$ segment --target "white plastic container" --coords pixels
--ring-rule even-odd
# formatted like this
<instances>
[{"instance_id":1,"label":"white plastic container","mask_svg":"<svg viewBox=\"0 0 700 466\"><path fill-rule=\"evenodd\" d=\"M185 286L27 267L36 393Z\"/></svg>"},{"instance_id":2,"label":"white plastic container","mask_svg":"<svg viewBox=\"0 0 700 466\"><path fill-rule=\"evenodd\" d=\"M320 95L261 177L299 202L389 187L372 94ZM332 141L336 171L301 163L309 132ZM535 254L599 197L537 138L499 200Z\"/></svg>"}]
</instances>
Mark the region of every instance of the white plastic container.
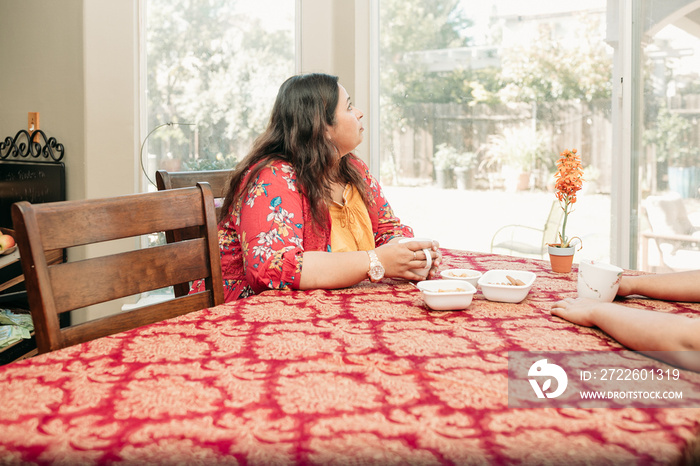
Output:
<instances>
[{"instance_id":1,"label":"white plastic container","mask_svg":"<svg viewBox=\"0 0 700 466\"><path fill-rule=\"evenodd\" d=\"M426 280L418 282L417 286L421 292L426 305L433 310L442 311L461 310L465 309L471 304L473 297L476 292L476 288L468 282L461 280L452 280L442 279L440 280Z\"/></svg>"},{"instance_id":2,"label":"white plastic container","mask_svg":"<svg viewBox=\"0 0 700 466\"><path fill-rule=\"evenodd\" d=\"M484 273L477 283L481 289L482 293L487 300L494 301L512 303L519 303L525 299L533 285L536 277L535 273L527 271L515 270L497 270L490 270ZM523 285L511 285L508 276L524 283Z\"/></svg>"},{"instance_id":3,"label":"white plastic container","mask_svg":"<svg viewBox=\"0 0 700 466\"><path fill-rule=\"evenodd\" d=\"M462 280L471 283L476 289L479 279L482 275L482 273L476 270L472 269L449 269L441 271L441 277L444 279Z\"/></svg>"}]
</instances>

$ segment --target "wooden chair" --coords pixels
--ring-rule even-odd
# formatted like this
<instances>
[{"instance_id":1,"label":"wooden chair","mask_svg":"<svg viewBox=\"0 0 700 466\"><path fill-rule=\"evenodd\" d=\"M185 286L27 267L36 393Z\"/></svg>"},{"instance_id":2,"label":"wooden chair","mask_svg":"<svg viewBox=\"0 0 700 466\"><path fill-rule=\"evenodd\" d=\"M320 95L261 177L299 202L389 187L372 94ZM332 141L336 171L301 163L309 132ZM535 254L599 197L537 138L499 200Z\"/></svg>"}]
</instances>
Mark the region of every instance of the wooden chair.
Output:
<instances>
[{"instance_id":1,"label":"wooden chair","mask_svg":"<svg viewBox=\"0 0 700 466\"><path fill-rule=\"evenodd\" d=\"M525 225L507 225L496 231L492 238L491 245L491 253L496 249L507 250L512 254L517 252L525 256L534 256L545 257L548 243L553 243L558 242L558 234L563 218L563 211L557 200L553 201L549 214L542 229L532 227Z\"/></svg>"},{"instance_id":2,"label":"wooden chair","mask_svg":"<svg viewBox=\"0 0 700 466\"><path fill-rule=\"evenodd\" d=\"M198 182L205 182L209 183L216 201L225 197L229 182L233 169L225 169L227 170L193 171L170 172L163 170L156 171L156 183L159 191L193 186ZM166 232L166 241L169 243L192 237L193 233L190 229L184 229L179 231ZM176 297L184 296L189 293L189 284L174 285L174 293ZM216 208L216 217L218 220L220 213L220 203Z\"/></svg>"},{"instance_id":3,"label":"wooden chair","mask_svg":"<svg viewBox=\"0 0 700 466\"><path fill-rule=\"evenodd\" d=\"M225 197L229 182L233 169L227 169L223 170L199 171L190 171L170 172L163 170L156 171L156 179L157 189L160 191L168 189L174 189L195 186L197 182L207 182L211 187L215 199L221 199ZM216 213L218 218L220 211L220 206L217 206Z\"/></svg>"},{"instance_id":4,"label":"wooden chair","mask_svg":"<svg viewBox=\"0 0 700 466\"><path fill-rule=\"evenodd\" d=\"M44 353L223 303L223 288L212 191L206 183L198 183L197 187L100 199L56 202L33 205L25 201L12 204L12 216L19 246L39 353ZM201 278L205 280L207 290L64 328L59 327L58 314L89 306ZM48 265L47 255L54 250L149 234L156 232L178 230L187 227L197 227L197 237L179 242L71 262Z\"/></svg>"}]
</instances>

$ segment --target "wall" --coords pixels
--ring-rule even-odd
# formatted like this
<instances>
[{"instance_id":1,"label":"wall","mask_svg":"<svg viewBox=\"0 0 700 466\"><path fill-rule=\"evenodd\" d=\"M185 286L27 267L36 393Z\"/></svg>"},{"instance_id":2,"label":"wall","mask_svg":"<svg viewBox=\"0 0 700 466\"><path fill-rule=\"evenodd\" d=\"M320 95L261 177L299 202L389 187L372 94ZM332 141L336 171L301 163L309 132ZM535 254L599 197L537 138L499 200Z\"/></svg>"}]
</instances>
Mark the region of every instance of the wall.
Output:
<instances>
[{"instance_id":1,"label":"wall","mask_svg":"<svg viewBox=\"0 0 700 466\"><path fill-rule=\"evenodd\" d=\"M138 184L137 154L140 147L138 129L139 114L138 77L138 25L137 0L89 0L84 2L84 75L85 123L84 130L86 154L85 192L87 198L114 196L136 192Z\"/></svg>"},{"instance_id":2,"label":"wall","mask_svg":"<svg viewBox=\"0 0 700 466\"><path fill-rule=\"evenodd\" d=\"M137 55L135 1L81 0L25 0L21 2L3 1L0 5L0 63L9 64L0 75L0 87L3 97L3 110L0 114L0 136L14 135L19 129L26 129L28 111L40 112L40 128L64 144L68 199L93 198L133 193L136 185L135 149L137 145L137 80L135 62Z\"/></svg>"},{"instance_id":3,"label":"wall","mask_svg":"<svg viewBox=\"0 0 700 466\"><path fill-rule=\"evenodd\" d=\"M299 30L301 37L298 41L301 47L300 72L321 72L337 75L341 84L345 87L352 99L355 106L364 112L363 123L368 129L370 112L369 93L369 9L370 0L300 0L300 9L299 13L301 22ZM367 162L369 158L369 131L365 131L364 140L355 153Z\"/></svg>"},{"instance_id":4,"label":"wall","mask_svg":"<svg viewBox=\"0 0 700 466\"><path fill-rule=\"evenodd\" d=\"M85 0L83 8L84 103L85 123L83 128L86 154L83 184L86 198L112 197L138 192L140 170L137 156L140 146L139 140L138 47L138 0ZM88 258L139 247L139 242L133 238L108 244L92 245L82 251ZM114 312L115 304L109 303L105 305L97 305L74 314L74 321L97 318ZM133 302L135 299L124 299L122 303Z\"/></svg>"},{"instance_id":5,"label":"wall","mask_svg":"<svg viewBox=\"0 0 700 466\"><path fill-rule=\"evenodd\" d=\"M0 134L3 138L27 127L27 111L40 112L40 128L65 145L67 199L95 198L135 193L137 184L138 119L137 30L136 0L88 0L35 0L11 1L3 0L0 4L0 63L9 64L0 75L0 93L3 97L3 110L0 114ZM69 251L70 259L93 256L136 246L134 240L107 245L95 246ZM106 307L97 306L79 313L77 320L106 313Z\"/></svg>"},{"instance_id":6,"label":"wall","mask_svg":"<svg viewBox=\"0 0 700 466\"><path fill-rule=\"evenodd\" d=\"M0 138L13 137L20 129L27 129L27 112L40 112L40 127L49 137L53 136L67 148L64 160L66 167L67 197L72 199L85 197L85 165L83 51L83 0L64 0L47 2L42 0L4 1L0 1L0 63L4 64L0 75L0 94L2 98L2 111L0 115Z\"/></svg>"}]
</instances>

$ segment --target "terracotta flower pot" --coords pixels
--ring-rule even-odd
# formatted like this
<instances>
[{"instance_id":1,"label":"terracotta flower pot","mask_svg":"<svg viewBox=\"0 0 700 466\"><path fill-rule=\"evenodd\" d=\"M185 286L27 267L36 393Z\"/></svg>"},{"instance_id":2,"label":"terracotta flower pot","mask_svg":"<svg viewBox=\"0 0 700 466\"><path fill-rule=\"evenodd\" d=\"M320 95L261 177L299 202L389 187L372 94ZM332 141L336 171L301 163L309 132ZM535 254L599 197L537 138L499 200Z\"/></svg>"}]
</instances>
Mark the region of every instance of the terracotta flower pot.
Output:
<instances>
[{"instance_id":1,"label":"terracotta flower pot","mask_svg":"<svg viewBox=\"0 0 700 466\"><path fill-rule=\"evenodd\" d=\"M562 273L567 273L571 272L575 248L576 247L561 248L556 244L548 245L550 261L553 272Z\"/></svg>"}]
</instances>

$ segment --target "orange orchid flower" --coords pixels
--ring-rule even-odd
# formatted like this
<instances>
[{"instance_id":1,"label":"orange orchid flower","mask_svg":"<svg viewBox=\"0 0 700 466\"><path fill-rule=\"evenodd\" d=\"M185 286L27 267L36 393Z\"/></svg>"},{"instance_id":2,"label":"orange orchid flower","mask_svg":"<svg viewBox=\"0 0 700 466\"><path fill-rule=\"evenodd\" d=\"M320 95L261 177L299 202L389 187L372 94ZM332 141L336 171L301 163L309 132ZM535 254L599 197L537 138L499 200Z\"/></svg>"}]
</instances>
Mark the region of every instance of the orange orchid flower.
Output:
<instances>
[{"instance_id":1,"label":"orange orchid flower","mask_svg":"<svg viewBox=\"0 0 700 466\"><path fill-rule=\"evenodd\" d=\"M559 234L561 247L569 247L571 241L566 235L566 227L569 213L573 212L573 205L577 201L576 194L581 188L584 180L581 160L576 149L562 151L556 163L558 170L555 176L556 180L555 185L555 193L564 212L564 217L562 226L562 230Z\"/></svg>"}]
</instances>

